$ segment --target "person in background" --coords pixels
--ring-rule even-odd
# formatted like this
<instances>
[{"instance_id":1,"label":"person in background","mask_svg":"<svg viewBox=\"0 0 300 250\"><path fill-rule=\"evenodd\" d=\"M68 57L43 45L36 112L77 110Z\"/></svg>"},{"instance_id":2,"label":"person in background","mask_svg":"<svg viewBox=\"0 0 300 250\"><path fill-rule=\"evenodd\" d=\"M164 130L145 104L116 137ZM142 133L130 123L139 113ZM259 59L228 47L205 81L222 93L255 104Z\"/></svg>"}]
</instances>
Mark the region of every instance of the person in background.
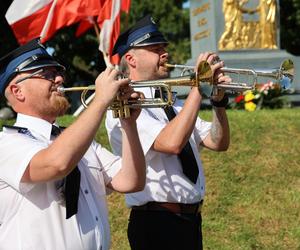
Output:
<instances>
[{"instance_id":1,"label":"person in background","mask_svg":"<svg viewBox=\"0 0 300 250\"><path fill-rule=\"evenodd\" d=\"M145 161L136 128L136 119L139 114L139 110L132 111L131 117L119 120L122 125L122 139L123 143L122 158L114 155L93 140L108 106L122 88L120 99L139 98L138 93L134 92L128 85L128 79L116 80L118 73L115 69L108 68L98 76L95 82L96 90L94 99L87 109L68 128L62 129L57 126L56 119L65 113L69 106L67 99L58 91L58 87L62 86L64 82L65 67L58 63L46 50L40 43L38 38L11 52L0 60L0 93L5 96L17 114L16 123L12 126L5 126L0 135L0 249L7 249L109 249L110 239L106 194L114 190L122 193L142 191L145 183Z\"/></svg>"},{"instance_id":2,"label":"person in background","mask_svg":"<svg viewBox=\"0 0 300 250\"><path fill-rule=\"evenodd\" d=\"M208 122L199 118L198 114L202 98L201 88L192 87L184 103L177 99L173 107L161 108L143 108L137 120L138 133L141 141L146 160L146 187L141 191L126 195L126 203L131 209L127 233L130 245L133 250L185 249L190 250L202 249L201 211L205 190L205 182L202 165L198 150L203 147L216 151L224 151L228 149L230 140L229 127L225 109L228 102L228 98L223 91L214 91L210 98L212 106L212 121ZM168 63L167 41L157 27L152 17L148 15L140 20L132 27L120 35L114 47L113 53L117 53L121 58L121 71L134 81L163 79L169 77L169 71L165 64ZM114 153L121 154L123 140L121 136L121 123L108 112L106 119L106 126L110 142ZM231 78L223 74L220 69L224 66L224 62L219 60L217 55L213 53L202 53L198 58L197 65L204 61L209 64L213 72L214 84L231 82ZM148 98L155 97L158 90L153 87L137 88Z\"/></svg>"}]
</instances>

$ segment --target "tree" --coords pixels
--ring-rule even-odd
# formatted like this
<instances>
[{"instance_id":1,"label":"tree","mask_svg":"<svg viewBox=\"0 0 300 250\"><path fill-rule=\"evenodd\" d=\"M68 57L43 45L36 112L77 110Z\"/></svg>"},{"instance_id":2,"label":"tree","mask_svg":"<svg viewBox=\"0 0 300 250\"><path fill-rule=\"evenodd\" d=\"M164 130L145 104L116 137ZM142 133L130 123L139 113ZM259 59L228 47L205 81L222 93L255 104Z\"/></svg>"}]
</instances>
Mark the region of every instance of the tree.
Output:
<instances>
[{"instance_id":1,"label":"tree","mask_svg":"<svg viewBox=\"0 0 300 250\"><path fill-rule=\"evenodd\" d=\"M1 7L0 8L0 39L1 43L0 50L0 57L1 57L10 51L18 47L18 44L10 27L5 18L5 14L10 5L12 1L13 0L8 0L10 1L5 1L3 2Z\"/></svg>"},{"instance_id":2,"label":"tree","mask_svg":"<svg viewBox=\"0 0 300 250\"><path fill-rule=\"evenodd\" d=\"M1 42L0 51L0 58L6 54L10 51L18 47L18 44L10 27L5 18L5 14L12 1L12 0L8 1L4 1L0 9L0 44ZM0 108L6 105L4 98L0 98Z\"/></svg>"},{"instance_id":3,"label":"tree","mask_svg":"<svg viewBox=\"0 0 300 250\"><path fill-rule=\"evenodd\" d=\"M292 54L296 55L300 55L300 46L299 48L300 40L300 36L298 31L300 30L300 0L283 0L285 1L280 1L280 26L281 30L280 34L281 34L280 38L281 42L281 47L286 50Z\"/></svg>"}]
</instances>

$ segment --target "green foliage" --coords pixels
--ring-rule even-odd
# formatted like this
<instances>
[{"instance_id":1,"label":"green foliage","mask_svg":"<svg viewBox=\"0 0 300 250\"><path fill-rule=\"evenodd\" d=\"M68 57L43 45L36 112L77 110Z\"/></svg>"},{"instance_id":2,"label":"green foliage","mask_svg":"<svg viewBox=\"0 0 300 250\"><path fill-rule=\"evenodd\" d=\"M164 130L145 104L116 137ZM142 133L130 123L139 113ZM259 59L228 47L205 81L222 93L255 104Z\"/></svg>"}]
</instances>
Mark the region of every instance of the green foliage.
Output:
<instances>
[{"instance_id":1,"label":"green foliage","mask_svg":"<svg viewBox=\"0 0 300 250\"><path fill-rule=\"evenodd\" d=\"M300 1L298 0L281 0L279 6L280 4L280 23L281 33L280 37L282 48L285 49L291 53L295 55L300 55L300 46L299 48L300 40L299 32L300 26Z\"/></svg>"},{"instance_id":2,"label":"green foliage","mask_svg":"<svg viewBox=\"0 0 300 250\"><path fill-rule=\"evenodd\" d=\"M5 0L7 1L2 1L2 3L0 9L0 39L1 43L0 50L0 58L6 54L10 51L14 49L18 46L17 40L15 39L14 35L7 22L5 18L5 14L10 5L12 1L13 0Z\"/></svg>"},{"instance_id":3,"label":"green foliage","mask_svg":"<svg viewBox=\"0 0 300 250\"><path fill-rule=\"evenodd\" d=\"M218 153L204 149L201 154L206 176L206 195L202 213L203 221L204 250L226 250L239 249L243 250L264 249L300 249L300 228L299 224L300 212L300 128L300 109L295 109L261 110L252 113L239 110L227 110L231 132L231 145L227 152ZM126 233L127 227L127 220L129 212L124 203L124 195L114 193L108 197L109 207L109 214L112 236L112 250L129 250ZM102 123L97 135L97 140L109 149L106 132ZM65 116L59 119L59 123L66 126L74 121L75 117ZM209 121L212 117L211 111L200 111L200 116ZM4 122L12 124L13 120ZM0 119L0 129L3 124Z\"/></svg>"},{"instance_id":4,"label":"green foliage","mask_svg":"<svg viewBox=\"0 0 300 250\"><path fill-rule=\"evenodd\" d=\"M59 59L60 62L67 67L67 69L69 80L65 83L70 86L77 85L87 85L87 81L93 82L96 77L101 71L105 69L105 65L102 54L97 47L99 47L98 40L95 33L93 29L89 30L85 35L79 37L75 37L77 25L73 25L73 26L65 28L57 32L55 36L45 44L46 46L54 49L54 56Z\"/></svg>"},{"instance_id":5,"label":"green foliage","mask_svg":"<svg viewBox=\"0 0 300 250\"><path fill-rule=\"evenodd\" d=\"M10 28L5 18L5 14L12 1L13 0L7 0L2 2L0 9L0 44L1 42L0 51L0 58L5 55L9 52L19 46L18 45L18 44L11 29ZM2 99L0 96L0 109L2 106L6 106L6 102L3 97Z\"/></svg>"}]
</instances>

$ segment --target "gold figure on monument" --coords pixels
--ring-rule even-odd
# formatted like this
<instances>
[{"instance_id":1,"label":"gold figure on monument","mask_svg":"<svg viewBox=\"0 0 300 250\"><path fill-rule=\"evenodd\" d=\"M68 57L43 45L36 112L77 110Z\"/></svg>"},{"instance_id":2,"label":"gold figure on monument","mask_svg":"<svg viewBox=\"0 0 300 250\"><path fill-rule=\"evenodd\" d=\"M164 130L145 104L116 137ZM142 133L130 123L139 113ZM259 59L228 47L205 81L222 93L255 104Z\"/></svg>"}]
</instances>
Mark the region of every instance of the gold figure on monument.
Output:
<instances>
[{"instance_id":1,"label":"gold figure on monument","mask_svg":"<svg viewBox=\"0 0 300 250\"><path fill-rule=\"evenodd\" d=\"M260 19L261 39L261 48L268 49L275 49L277 48L276 35L276 5L276 0L261 0L259 6Z\"/></svg>"},{"instance_id":2,"label":"gold figure on monument","mask_svg":"<svg viewBox=\"0 0 300 250\"><path fill-rule=\"evenodd\" d=\"M247 0L223 0L223 10L225 22L225 29L219 41L219 50L228 50L250 48L277 49L276 32L276 17L277 5L276 0L261 0L256 8L251 9L243 6L250 1ZM246 21L243 17L244 14L254 17L254 14L258 14L260 20L256 21Z\"/></svg>"},{"instance_id":3,"label":"gold figure on monument","mask_svg":"<svg viewBox=\"0 0 300 250\"><path fill-rule=\"evenodd\" d=\"M247 0L240 1L232 0L223 0L223 10L225 22L225 30L221 37L219 41L219 49L223 50L226 49L234 49L238 47L240 47L241 42L241 38L240 33L242 29L242 21L243 23L242 12L240 6L249 1Z\"/></svg>"}]
</instances>

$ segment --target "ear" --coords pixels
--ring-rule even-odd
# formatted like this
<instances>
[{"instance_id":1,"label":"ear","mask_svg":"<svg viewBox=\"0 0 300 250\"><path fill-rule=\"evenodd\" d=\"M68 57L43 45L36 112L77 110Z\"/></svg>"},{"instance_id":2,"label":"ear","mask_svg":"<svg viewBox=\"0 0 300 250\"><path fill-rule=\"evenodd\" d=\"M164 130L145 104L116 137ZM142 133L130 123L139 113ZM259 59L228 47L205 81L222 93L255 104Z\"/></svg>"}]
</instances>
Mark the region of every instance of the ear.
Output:
<instances>
[{"instance_id":1,"label":"ear","mask_svg":"<svg viewBox=\"0 0 300 250\"><path fill-rule=\"evenodd\" d=\"M130 67L136 67L136 60L134 54L135 53L128 52L124 55L125 57L125 59L127 63Z\"/></svg>"},{"instance_id":2,"label":"ear","mask_svg":"<svg viewBox=\"0 0 300 250\"><path fill-rule=\"evenodd\" d=\"M22 89L20 85L14 84L10 84L8 87L11 94L14 98L20 101L24 101L25 99L25 97L22 91Z\"/></svg>"}]
</instances>

